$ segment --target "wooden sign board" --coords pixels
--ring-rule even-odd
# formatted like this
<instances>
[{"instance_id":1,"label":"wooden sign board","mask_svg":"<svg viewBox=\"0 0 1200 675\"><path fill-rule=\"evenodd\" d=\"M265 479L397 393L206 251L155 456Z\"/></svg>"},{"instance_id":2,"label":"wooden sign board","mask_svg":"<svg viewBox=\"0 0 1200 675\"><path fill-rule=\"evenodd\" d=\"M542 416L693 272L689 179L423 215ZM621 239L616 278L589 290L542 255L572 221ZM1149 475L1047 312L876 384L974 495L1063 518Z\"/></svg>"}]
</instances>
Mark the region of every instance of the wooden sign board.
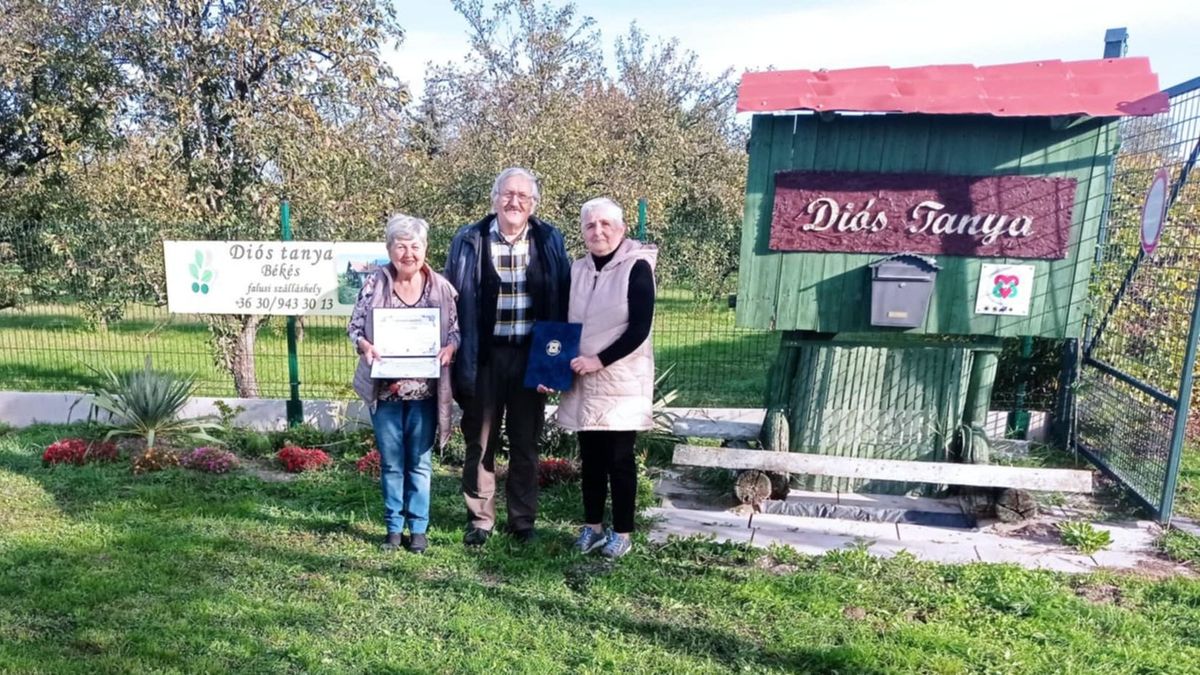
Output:
<instances>
[{"instance_id":1,"label":"wooden sign board","mask_svg":"<svg viewBox=\"0 0 1200 675\"><path fill-rule=\"evenodd\" d=\"M770 250L854 253L915 253L956 256L1061 259L1067 255L1076 187L1076 179L1005 175L995 176L970 176L904 173L871 173L815 171L789 171L775 174L775 194L769 241Z\"/></svg>"}]
</instances>

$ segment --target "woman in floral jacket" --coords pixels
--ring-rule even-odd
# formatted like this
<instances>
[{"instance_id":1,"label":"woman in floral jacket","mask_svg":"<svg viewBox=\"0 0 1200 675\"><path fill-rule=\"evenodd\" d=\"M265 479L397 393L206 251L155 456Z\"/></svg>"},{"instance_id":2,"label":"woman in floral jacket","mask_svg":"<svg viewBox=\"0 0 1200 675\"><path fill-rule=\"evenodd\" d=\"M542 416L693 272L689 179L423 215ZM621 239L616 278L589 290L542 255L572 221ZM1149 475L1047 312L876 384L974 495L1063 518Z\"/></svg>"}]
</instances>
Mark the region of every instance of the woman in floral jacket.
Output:
<instances>
[{"instance_id":1,"label":"woman in floral jacket","mask_svg":"<svg viewBox=\"0 0 1200 675\"><path fill-rule=\"evenodd\" d=\"M380 458L381 480L387 535L383 545L386 551L403 547L414 553L423 553L427 547L433 444L436 436L443 447L450 436L451 385L449 367L459 343L455 288L425 262L428 228L426 221L406 215L394 215L386 224L386 244L390 263L379 267L362 287L350 320L347 334L360 356L352 385L370 411ZM382 357L374 346L373 315L376 308L437 308L440 312L440 377L387 380L371 378L371 364Z\"/></svg>"}]
</instances>

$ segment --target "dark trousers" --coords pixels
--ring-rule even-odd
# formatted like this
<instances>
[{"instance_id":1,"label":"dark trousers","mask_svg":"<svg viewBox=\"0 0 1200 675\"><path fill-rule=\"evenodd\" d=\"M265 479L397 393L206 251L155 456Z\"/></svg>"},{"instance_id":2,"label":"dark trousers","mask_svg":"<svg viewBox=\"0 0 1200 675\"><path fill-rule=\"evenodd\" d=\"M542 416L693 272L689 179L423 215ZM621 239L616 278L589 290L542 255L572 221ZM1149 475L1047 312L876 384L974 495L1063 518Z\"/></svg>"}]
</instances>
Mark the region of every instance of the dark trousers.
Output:
<instances>
[{"instance_id":1,"label":"dark trousers","mask_svg":"<svg viewBox=\"0 0 1200 675\"><path fill-rule=\"evenodd\" d=\"M585 518L587 524L601 524L608 490L611 483L613 528L617 533L629 533L633 531L637 487L636 464L634 456L636 431L581 431L577 433L582 466L582 490Z\"/></svg>"},{"instance_id":2,"label":"dark trousers","mask_svg":"<svg viewBox=\"0 0 1200 675\"><path fill-rule=\"evenodd\" d=\"M544 421L545 396L522 386L529 349L521 347L494 346L488 362L479 366L475 396L463 401L462 428L466 444L462 486L470 527L492 530L495 523L495 487L494 456L499 445L502 420L507 434L509 447L509 467L505 485L509 530L516 531L532 528L537 514L538 488L538 441Z\"/></svg>"}]
</instances>

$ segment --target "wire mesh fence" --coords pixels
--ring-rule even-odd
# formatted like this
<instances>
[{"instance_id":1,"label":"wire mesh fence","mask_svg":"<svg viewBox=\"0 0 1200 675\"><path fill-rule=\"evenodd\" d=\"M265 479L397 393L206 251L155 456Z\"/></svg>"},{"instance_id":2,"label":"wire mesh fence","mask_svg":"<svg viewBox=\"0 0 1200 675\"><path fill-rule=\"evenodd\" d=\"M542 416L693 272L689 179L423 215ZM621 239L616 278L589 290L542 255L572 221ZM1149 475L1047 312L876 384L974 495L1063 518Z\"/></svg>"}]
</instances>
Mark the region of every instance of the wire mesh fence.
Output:
<instances>
[{"instance_id":1,"label":"wire mesh fence","mask_svg":"<svg viewBox=\"0 0 1200 675\"><path fill-rule=\"evenodd\" d=\"M1200 183L1187 179L1200 149L1200 87L1174 93L1169 111L1151 117L1126 119L1121 126L1121 148L1115 163L1107 217L1093 276L1093 316L1084 345L1084 364L1076 388L1076 442L1157 510L1163 507L1169 487L1173 433L1186 361L1187 345L1200 270ZM1172 189L1160 242L1151 255L1144 252L1142 242L1143 207L1148 190L1157 172L1165 171Z\"/></svg>"},{"instance_id":2,"label":"wire mesh fence","mask_svg":"<svg viewBox=\"0 0 1200 675\"><path fill-rule=\"evenodd\" d=\"M88 227L22 226L0 226L0 389L32 391L85 390L96 381L96 369L106 367L117 371L141 368L148 356L158 368L197 375L199 396L235 397L234 382L215 345L212 317L168 313L162 288L161 240L148 239L119 263L92 253L104 236L91 237L77 248L59 234L66 229L87 231ZM666 373L662 390L675 393L674 405L722 407L760 407L767 373L778 347L778 333L736 328L733 309L711 292L668 287L659 289L653 335L658 369ZM298 319L298 351L302 399L352 398L350 383L356 358L346 335L347 316L306 316ZM254 353L259 397L283 398L289 396L288 355L285 317L267 317L255 332Z\"/></svg>"}]
</instances>

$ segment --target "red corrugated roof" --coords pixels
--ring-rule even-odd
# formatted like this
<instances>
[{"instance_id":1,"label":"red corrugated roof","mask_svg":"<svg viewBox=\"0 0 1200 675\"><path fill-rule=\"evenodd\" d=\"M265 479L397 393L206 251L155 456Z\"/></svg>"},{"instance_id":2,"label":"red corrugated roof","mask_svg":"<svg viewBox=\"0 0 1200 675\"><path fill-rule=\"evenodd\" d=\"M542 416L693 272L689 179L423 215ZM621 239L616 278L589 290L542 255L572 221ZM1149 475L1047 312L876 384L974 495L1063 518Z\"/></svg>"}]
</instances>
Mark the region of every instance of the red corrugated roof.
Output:
<instances>
[{"instance_id":1,"label":"red corrugated roof","mask_svg":"<svg viewBox=\"0 0 1200 675\"><path fill-rule=\"evenodd\" d=\"M1098 117L1154 114L1168 110L1167 96L1160 92L1157 75L1151 71L1146 57L1119 58L1066 62L1055 60L989 66L947 65L905 68L875 67L834 70L799 70L744 73L739 89L737 112L768 112L793 110L949 114L985 114L1000 116L1088 115Z\"/></svg>"}]
</instances>

